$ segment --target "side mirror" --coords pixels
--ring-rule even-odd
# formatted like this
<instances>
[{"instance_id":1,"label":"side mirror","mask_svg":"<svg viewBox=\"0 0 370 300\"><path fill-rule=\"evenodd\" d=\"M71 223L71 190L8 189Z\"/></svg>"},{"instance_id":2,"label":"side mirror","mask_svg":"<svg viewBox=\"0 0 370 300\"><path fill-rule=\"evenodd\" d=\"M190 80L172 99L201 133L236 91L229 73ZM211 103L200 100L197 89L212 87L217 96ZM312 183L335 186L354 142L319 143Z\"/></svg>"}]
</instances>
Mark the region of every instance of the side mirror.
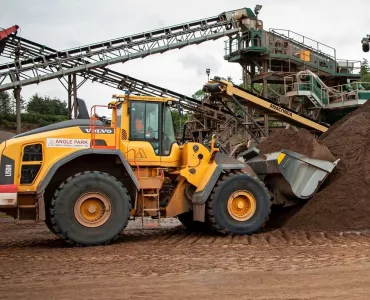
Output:
<instances>
[{"instance_id":1,"label":"side mirror","mask_svg":"<svg viewBox=\"0 0 370 300\"><path fill-rule=\"evenodd\" d=\"M187 122L185 122L183 126L182 140L181 143L184 144L185 144L185 139L187 126Z\"/></svg>"},{"instance_id":2,"label":"side mirror","mask_svg":"<svg viewBox=\"0 0 370 300\"><path fill-rule=\"evenodd\" d=\"M178 112L180 117L183 117L183 109L180 104L179 102L177 105Z\"/></svg>"},{"instance_id":3,"label":"side mirror","mask_svg":"<svg viewBox=\"0 0 370 300\"><path fill-rule=\"evenodd\" d=\"M219 146L217 142L216 143L215 135L212 135L211 144L211 150L212 154L214 152L218 152L219 150Z\"/></svg>"}]
</instances>

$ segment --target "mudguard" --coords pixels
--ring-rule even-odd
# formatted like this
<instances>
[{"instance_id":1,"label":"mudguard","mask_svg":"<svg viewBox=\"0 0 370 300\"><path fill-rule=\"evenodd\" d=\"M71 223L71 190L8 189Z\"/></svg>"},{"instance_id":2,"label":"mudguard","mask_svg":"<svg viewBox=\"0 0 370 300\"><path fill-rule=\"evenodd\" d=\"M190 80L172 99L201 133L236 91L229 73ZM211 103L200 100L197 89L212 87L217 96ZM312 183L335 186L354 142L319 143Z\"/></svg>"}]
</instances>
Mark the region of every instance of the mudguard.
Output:
<instances>
[{"instance_id":1,"label":"mudguard","mask_svg":"<svg viewBox=\"0 0 370 300\"><path fill-rule=\"evenodd\" d=\"M111 155L117 155L120 159L122 163L136 187L139 191L139 184L138 180L133 171L131 167L122 153L118 150L93 149L85 149L73 153L63 158L57 162L52 166L39 184L37 188L37 194L42 194L58 169L63 165L76 158L81 156L90 154Z\"/></svg>"},{"instance_id":2,"label":"mudguard","mask_svg":"<svg viewBox=\"0 0 370 300\"><path fill-rule=\"evenodd\" d=\"M218 152L215 157L214 161L210 165L205 174L202 180L194 194L191 202L195 205L201 205L205 203L212 191L219 177L224 170L244 170L247 168L247 172L253 173L253 171L247 167L244 163L225 154Z\"/></svg>"}]
</instances>

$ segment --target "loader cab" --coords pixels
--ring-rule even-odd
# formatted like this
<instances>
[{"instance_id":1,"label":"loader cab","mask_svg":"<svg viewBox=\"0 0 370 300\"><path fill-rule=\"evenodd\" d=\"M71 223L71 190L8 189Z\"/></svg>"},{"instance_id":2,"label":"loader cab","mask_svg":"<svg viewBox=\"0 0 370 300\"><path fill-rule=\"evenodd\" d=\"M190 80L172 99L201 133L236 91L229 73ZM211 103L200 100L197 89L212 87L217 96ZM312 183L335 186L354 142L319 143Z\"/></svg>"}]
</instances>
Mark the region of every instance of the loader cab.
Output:
<instances>
[{"instance_id":1,"label":"loader cab","mask_svg":"<svg viewBox=\"0 0 370 300\"><path fill-rule=\"evenodd\" d=\"M121 136L123 147L129 162L140 165L177 167L179 164L179 147L176 141L172 115L170 105L176 100L171 98L144 96L134 96L130 95L125 97L117 106L117 120L116 124L121 127Z\"/></svg>"},{"instance_id":2,"label":"loader cab","mask_svg":"<svg viewBox=\"0 0 370 300\"><path fill-rule=\"evenodd\" d=\"M130 141L145 141L151 144L156 155L159 156L166 156L170 155L172 146L176 141L174 131L171 111L169 105L164 102L133 101L132 101L130 109L130 118L129 131Z\"/></svg>"}]
</instances>

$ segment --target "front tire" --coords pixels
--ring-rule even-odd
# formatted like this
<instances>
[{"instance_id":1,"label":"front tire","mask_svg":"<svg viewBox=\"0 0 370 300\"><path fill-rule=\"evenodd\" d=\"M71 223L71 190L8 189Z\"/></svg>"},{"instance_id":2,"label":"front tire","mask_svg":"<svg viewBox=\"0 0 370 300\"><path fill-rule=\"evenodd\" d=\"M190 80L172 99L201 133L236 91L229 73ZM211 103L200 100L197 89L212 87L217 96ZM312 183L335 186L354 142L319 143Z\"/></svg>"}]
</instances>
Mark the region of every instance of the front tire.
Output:
<instances>
[{"instance_id":1,"label":"front tire","mask_svg":"<svg viewBox=\"0 0 370 300\"><path fill-rule=\"evenodd\" d=\"M103 244L107 244L116 239L122 230L127 226L129 218L130 200L127 191L117 179L105 173L94 171L89 171L76 174L62 183L55 192L50 207L51 224L56 234L72 244L90 246Z\"/></svg>"},{"instance_id":2,"label":"front tire","mask_svg":"<svg viewBox=\"0 0 370 300\"><path fill-rule=\"evenodd\" d=\"M238 173L229 173L222 176L218 181L210 197L207 202L208 219L212 230L224 234L229 233L247 235L252 234L260 230L268 219L271 203L269 194L263 183L256 178L248 174Z\"/></svg>"}]
</instances>

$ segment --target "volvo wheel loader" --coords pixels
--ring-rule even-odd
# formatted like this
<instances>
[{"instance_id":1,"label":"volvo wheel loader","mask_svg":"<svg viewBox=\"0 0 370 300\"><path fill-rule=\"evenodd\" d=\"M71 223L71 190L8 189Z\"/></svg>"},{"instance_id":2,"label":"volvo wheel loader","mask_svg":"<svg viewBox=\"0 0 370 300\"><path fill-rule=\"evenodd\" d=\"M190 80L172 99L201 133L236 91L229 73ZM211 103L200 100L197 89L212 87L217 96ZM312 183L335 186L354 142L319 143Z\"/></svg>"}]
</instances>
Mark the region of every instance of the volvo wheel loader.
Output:
<instances>
[{"instance_id":1,"label":"volvo wheel loader","mask_svg":"<svg viewBox=\"0 0 370 300\"><path fill-rule=\"evenodd\" d=\"M93 245L106 244L117 238L131 218L149 216L153 218L176 217L190 230L210 230L216 233L252 234L261 229L269 216L275 190L268 191L264 181L266 174L282 176L297 199L312 195L335 166L325 161L313 162L288 151L273 154L267 159L252 151L242 159L237 159L220 152L213 138L210 147L194 142L185 142L180 145L176 142L170 107L177 100L169 98L131 95L114 96L108 107L113 113L109 122L96 119L96 107L92 108L90 116L83 100L78 99L78 118L42 127L13 137L0 145L0 211L19 220L33 220L45 222L50 231L71 244L80 245Z\"/></svg>"}]
</instances>

